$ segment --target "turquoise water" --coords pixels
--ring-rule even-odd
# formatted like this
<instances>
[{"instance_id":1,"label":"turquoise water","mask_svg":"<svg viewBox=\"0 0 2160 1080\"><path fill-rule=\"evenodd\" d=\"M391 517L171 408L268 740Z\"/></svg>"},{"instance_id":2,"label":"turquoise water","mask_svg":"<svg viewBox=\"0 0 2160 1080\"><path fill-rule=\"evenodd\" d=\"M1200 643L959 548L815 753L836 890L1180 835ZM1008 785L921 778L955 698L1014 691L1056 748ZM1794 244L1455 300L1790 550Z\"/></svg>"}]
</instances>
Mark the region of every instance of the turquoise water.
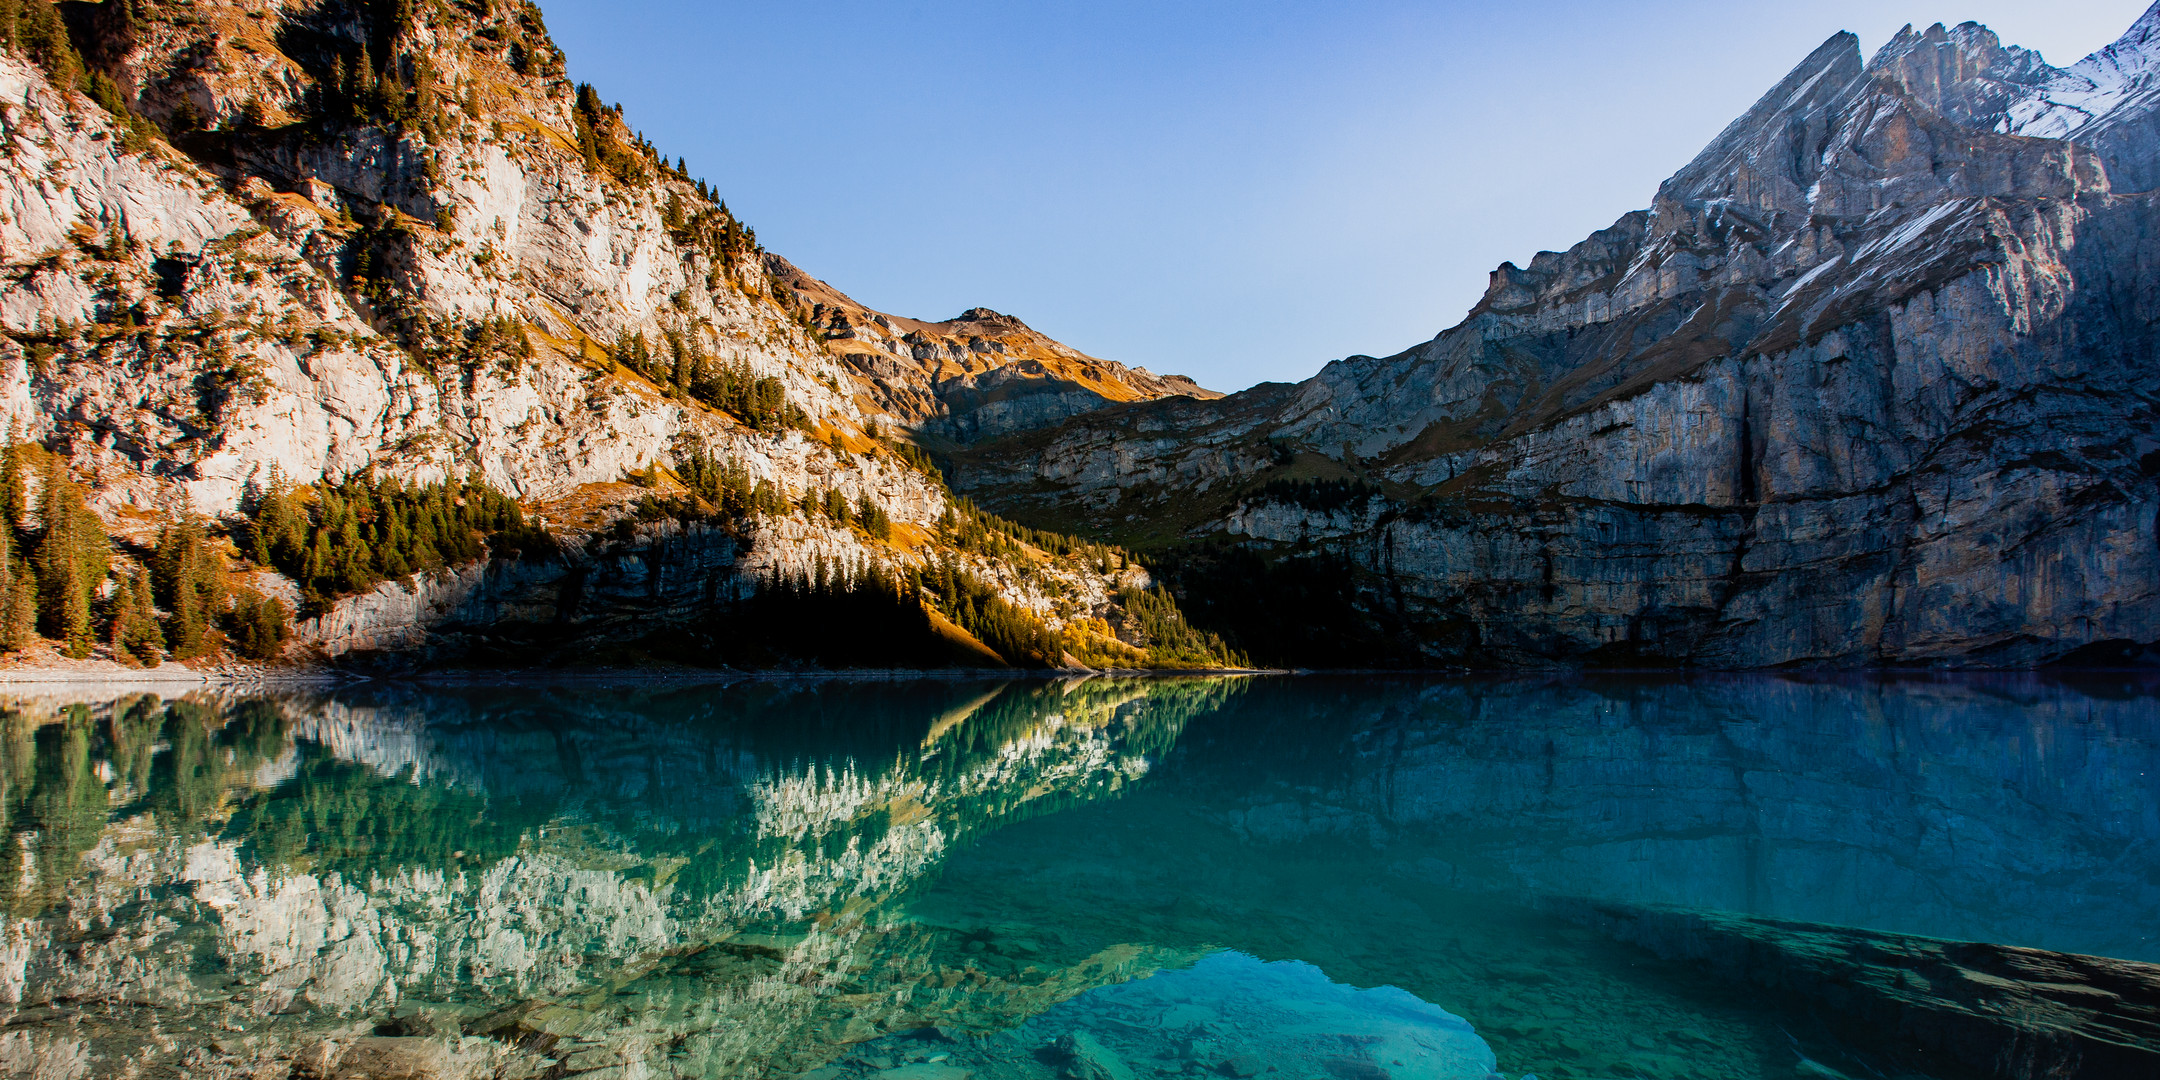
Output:
<instances>
[{"instance_id":1,"label":"turquoise water","mask_svg":"<svg viewBox=\"0 0 2160 1080\"><path fill-rule=\"evenodd\" d=\"M51 689L0 700L0 795L11 837L0 871L0 1074L381 1077L805 1076L811 1080L1150 1080L1158 1077L1368 1080L1938 1076L1806 995L1771 995L1719 964L1664 957L1610 930L1611 912L1721 913L2160 961L2160 690L2140 678L1887 680L1767 678L1436 681L1362 679L764 682L694 687L358 689L166 699Z\"/></svg>"}]
</instances>

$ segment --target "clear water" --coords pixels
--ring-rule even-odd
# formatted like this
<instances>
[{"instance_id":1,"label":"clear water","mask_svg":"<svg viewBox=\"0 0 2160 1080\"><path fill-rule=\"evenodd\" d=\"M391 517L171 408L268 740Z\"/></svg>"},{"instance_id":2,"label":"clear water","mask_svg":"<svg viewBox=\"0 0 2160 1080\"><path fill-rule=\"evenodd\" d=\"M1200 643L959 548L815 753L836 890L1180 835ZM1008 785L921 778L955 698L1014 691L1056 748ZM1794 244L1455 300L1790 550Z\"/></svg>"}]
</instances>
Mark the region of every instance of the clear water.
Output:
<instances>
[{"instance_id":1,"label":"clear water","mask_svg":"<svg viewBox=\"0 0 2160 1080\"><path fill-rule=\"evenodd\" d=\"M56 690L10 696L0 734L0 796L10 832L0 868L0 1075L254 1077L806 1076L807 1080L1153 1080L1160 1077L1354 1080L1918 1076L1821 1022L1817 1011L1620 941L1570 916L1585 901L1723 912L2160 961L2160 686L2140 680L2027 677L1884 681L1776 678L1427 681L1359 679L773 682L697 687L363 689L165 699Z\"/></svg>"}]
</instances>

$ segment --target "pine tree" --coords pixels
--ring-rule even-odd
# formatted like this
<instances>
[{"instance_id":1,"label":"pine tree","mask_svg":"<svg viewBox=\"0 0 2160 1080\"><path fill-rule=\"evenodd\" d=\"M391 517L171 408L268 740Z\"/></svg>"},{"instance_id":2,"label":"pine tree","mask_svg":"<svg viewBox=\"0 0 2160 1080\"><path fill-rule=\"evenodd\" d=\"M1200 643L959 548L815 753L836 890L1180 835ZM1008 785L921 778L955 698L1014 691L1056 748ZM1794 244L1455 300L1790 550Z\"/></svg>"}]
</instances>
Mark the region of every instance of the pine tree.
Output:
<instances>
[{"instance_id":1,"label":"pine tree","mask_svg":"<svg viewBox=\"0 0 2160 1080\"><path fill-rule=\"evenodd\" d=\"M19 47L41 66L54 84L63 89L74 89L84 72L83 62L73 46L64 21L57 8L47 0L18 0L9 4L13 25L9 28L7 43Z\"/></svg>"},{"instance_id":2,"label":"pine tree","mask_svg":"<svg viewBox=\"0 0 2160 1080\"><path fill-rule=\"evenodd\" d=\"M31 447L15 442L11 425L10 439L0 463L0 514L5 516L5 540L14 552L21 552L24 527L29 508L27 477Z\"/></svg>"},{"instance_id":3,"label":"pine tree","mask_svg":"<svg viewBox=\"0 0 2160 1080\"><path fill-rule=\"evenodd\" d=\"M120 655L130 657L153 668L159 664L165 640L158 623L152 600L153 588L148 574L138 565L118 574L118 587L114 597L109 642Z\"/></svg>"},{"instance_id":4,"label":"pine tree","mask_svg":"<svg viewBox=\"0 0 2160 1080\"><path fill-rule=\"evenodd\" d=\"M889 540L891 536L891 520L882 508L865 494L859 498L856 510L857 521L868 535L878 540Z\"/></svg>"},{"instance_id":5,"label":"pine tree","mask_svg":"<svg viewBox=\"0 0 2160 1080\"><path fill-rule=\"evenodd\" d=\"M48 458L40 496L41 532L34 561L42 594L41 613L47 635L62 640L66 654L74 658L88 657L95 644L96 634L91 615L92 597L109 572L110 547L98 518L87 509L80 489L69 479L60 458Z\"/></svg>"},{"instance_id":6,"label":"pine tree","mask_svg":"<svg viewBox=\"0 0 2160 1080\"><path fill-rule=\"evenodd\" d=\"M162 530L150 564L154 599L170 613L166 625L166 639L174 659L190 659L211 652L215 645L209 633L217 615L225 606L225 558L209 544L201 521L188 515L172 522Z\"/></svg>"},{"instance_id":7,"label":"pine tree","mask_svg":"<svg viewBox=\"0 0 2160 1080\"><path fill-rule=\"evenodd\" d=\"M36 640L37 582L29 563L12 550L10 545L0 545L0 650L19 651L26 648Z\"/></svg>"},{"instance_id":8,"label":"pine tree","mask_svg":"<svg viewBox=\"0 0 2160 1080\"><path fill-rule=\"evenodd\" d=\"M233 611L227 619L234 647L243 657L260 661L275 659L282 651L284 643L290 635L290 612L282 600L275 597L266 597L252 589L241 589L235 593Z\"/></svg>"}]
</instances>

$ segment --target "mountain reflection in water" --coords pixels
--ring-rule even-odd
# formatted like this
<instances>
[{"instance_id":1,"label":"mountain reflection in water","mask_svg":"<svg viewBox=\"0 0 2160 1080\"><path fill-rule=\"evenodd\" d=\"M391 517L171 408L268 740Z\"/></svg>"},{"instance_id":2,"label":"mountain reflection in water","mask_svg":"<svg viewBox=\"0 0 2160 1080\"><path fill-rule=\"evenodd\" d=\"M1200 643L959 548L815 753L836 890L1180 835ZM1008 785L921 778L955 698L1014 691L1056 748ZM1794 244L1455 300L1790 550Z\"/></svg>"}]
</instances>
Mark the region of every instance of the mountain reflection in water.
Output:
<instances>
[{"instance_id":1,"label":"mountain reflection in water","mask_svg":"<svg viewBox=\"0 0 2160 1080\"><path fill-rule=\"evenodd\" d=\"M623 1077L815 1074L813 1080L1013 1080L1302 1071L1354 1080L1454 1075L1789 1077L1795 1068L1898 1069L1793 1010L1569 921L1567 902L1654 904L2153 961L2160 904L2160 726L2149 684L2014 678L1877 681L1752 678L1469 681L1098 679L1057 682L756 682L690 689L398 689L157 699L58 693L14 696L0 733L0 811L7 815L0 964L0 1075L72 1078L177 1068L196 1076Z\"/></svg>"}]
</instances>

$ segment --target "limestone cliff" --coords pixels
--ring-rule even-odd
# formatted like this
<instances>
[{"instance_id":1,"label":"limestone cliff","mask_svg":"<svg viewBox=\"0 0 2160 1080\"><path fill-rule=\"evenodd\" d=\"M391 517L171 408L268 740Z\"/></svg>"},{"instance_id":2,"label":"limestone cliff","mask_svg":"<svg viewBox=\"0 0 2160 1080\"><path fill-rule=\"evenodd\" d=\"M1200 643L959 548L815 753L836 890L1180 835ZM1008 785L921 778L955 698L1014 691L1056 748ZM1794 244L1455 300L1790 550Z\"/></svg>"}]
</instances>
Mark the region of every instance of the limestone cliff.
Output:
<instances>
[{"instance_id":1,"label":"limestone cliff","mask_svg":"<svg viewBox=\"0 0 2160 1080\"><path fill-rule=\"evenodd\" d=\"M655 486L667 493L686 445L737 463L788 509L729 527L728 543L705 553L708 579L760 567L806 571L819 560L903 568L954 552L934 535L950 503L941 481L867 432L1017 430L1110 402L1203 390L1083 356L998 315L926 325L866 311L765 252L710 188L670 163L590 88L573 87L531 3L118 1L59 5L73 52L19 31L0 66L0 422L63 456L113 531L139 543L176 508L223 518L275 474L304 484L368 474L421 481L479 476L567 539L565 564L519 571L529 587L512 610L474 584L503 580L502 567L413 580L324 613L302 636L334 654L355 643L415 643L457 609L503 618L560 617L564 598L544 583L582 574L581 557L623 557L624 546L585 540ZM1015 603L1062 621L1045 594L1109 596L1122 579L1092 570L983 557L966 560ZM733 415L699 383L721 377L769 382L786 424ZM880 539L793 509L824 494L889 514L894 536ZM27 28L45 0L23 0ZM681 615L684 595L653 599ZM667 558L649 543L628 554Z\"/></svg>"},{"instance_id":2,"label":"limestone cliff","mask_svg":"<svg viewBox=\"0 0 2160 1080\"><path fill-rule=\"evenodd\" d=\"M1461 324L1395 357L1348 357L1296 386L1268 385L1218 401L1167 400L1091 413L968 456L961 484L998 505L1120 529L1332 547L1373 577L1367 598L1415 627L1426 660L1478 664L2027 665L2160 642L2160 428L2156 428L2154 238L2160 223L2160 143L2151 78L2160 54L2160 7L2111 47L2062 70L1974 25L1903 32L1866 62L1849 33L1827 40L1659 189L1652 203L1569 249L1496 269L1486 295ZM1317 509L1265 482L1334 479L1374 485L1355 505Z\"/></svg>"}]
</instances>

